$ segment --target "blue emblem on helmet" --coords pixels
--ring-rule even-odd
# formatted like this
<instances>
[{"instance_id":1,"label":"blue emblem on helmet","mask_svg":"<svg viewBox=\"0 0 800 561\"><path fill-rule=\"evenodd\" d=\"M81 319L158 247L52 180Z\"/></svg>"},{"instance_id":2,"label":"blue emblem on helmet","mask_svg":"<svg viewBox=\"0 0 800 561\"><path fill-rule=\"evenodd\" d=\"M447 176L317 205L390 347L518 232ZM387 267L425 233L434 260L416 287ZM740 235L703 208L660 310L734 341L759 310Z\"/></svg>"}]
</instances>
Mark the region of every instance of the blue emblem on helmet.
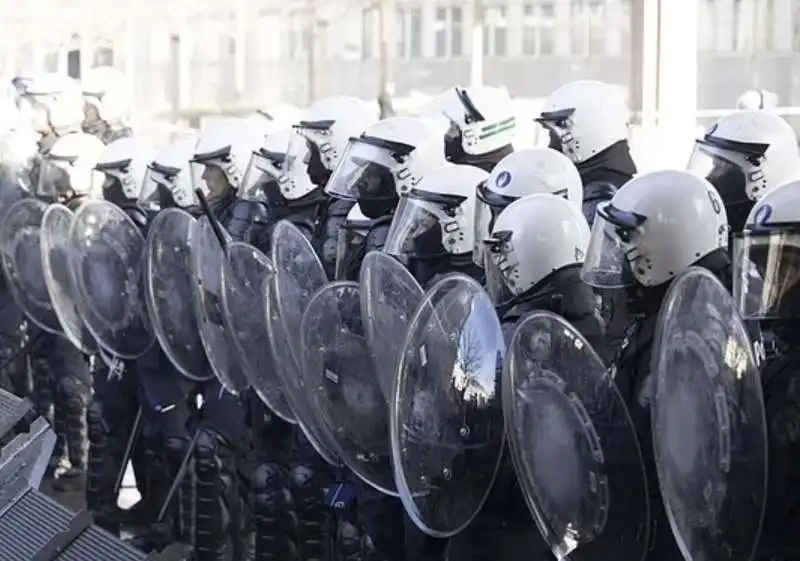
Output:
<instances>
[{"instance_id":1,"label":"blue emblem on helmet","mask_svg":"<svg viewBox=\"0 0 800 561\"><path fill-rule=\"evenodd\" d=\"M512 179L512 175L507 171L503 171L498 174L495 180L495 184L498 189L504 189L510 184Z\"/></svg>"},{"instance_id":2,"label":"blue emblem on helmet","mask_svg":"<svg viewBox=\"0 0 800 561\"><path fill-rule=\"evenodd\" d=\"M764 204L758 208L754 216L754 223L757 225L763 225L770 220L773 212L772 206L768 204Z\"/></svg>"}]
</instances>

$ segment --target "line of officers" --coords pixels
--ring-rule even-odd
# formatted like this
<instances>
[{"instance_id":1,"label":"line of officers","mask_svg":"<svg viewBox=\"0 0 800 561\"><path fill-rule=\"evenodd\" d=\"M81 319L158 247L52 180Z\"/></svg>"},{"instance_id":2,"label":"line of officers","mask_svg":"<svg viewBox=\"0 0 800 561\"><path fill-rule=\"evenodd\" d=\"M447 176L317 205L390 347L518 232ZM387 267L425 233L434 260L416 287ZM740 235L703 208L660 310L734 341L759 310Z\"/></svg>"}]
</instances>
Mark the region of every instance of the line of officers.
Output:
<instances>
[{"instance_id":1,"label":"line of officers","mask_svg":"<svg viewBox=\"0 0 800 561\"><path fill-rule=\"evenodd\" d=\"M147 238L158 214L176 208L223 227L225 235L274 257L272 234L277 223L288 220L308 238L329 280L359 280L363 258L375 250L394 257L425 289L456 273L483 284L507 340L531 312L545 310L558 314L594 349L611 374L637 438L646 477L640 489L634 476L626 493L640 493L645 509L620 514L619 505L631 504L617 493L609 498L617 525L588 532L574 520L559 534L542 513L560 510L557 497L545 508L517 464L502 453L483 495L469 498L470 475L447 488L452 500L427 512L413 511L419 496L386 493L346 465L333 468L317 454L299 411L292 425L265 397L258 373L239 373L245 384L213 358L214 344L188 350L206 371L192 371L191 360L159 346L137 343L134 330L101 333L82 310L129 298L104 287L119 285L102 259L121 261L123 280L144 283L141 255L124 255L124 240L114 240L118 255L91 254L100 275L78 273L98 302L77 303L95 346L66 325L47 325L31 296L18 289L20 262L9 242L14 217L4 213L0 243L9 292L26 317L13 321L7 312L5 383L33 397L43 413L50 415L59 437L51 472L57 490L85 489L87 505L99 524L116 533L123 526L140 528L133 543L148 551L183 541L197 560L503 560L561 558L682 559L798 559L797 409L795 288L800 274L800 159L796 135L785 121L767 110L740 110L720 119L696 144L687 169L638 174L628 146L628 110L615 88L597 81L571 82L554 91L535 120L550 133L550 147L514 151L515 119L507 92L491 87L453 87L431 102L420 117L378 118L374 104L350 97L324 98L302 112L220 120L156 153L124 126L125 96L118 77L104 70L103 83L92 92L61 77L44 76L16 84L22 125L6 134L2 212L22 197L66 206L85 227L99 215L80 210L102 200L122 210ZM711 541L683 535L674 515L668 517L654 464L649 412L654 390L651 362L662 304L672 281L697 265L721 279L750 328L764 386L770 462L765 517L719 505L716 512L691 519L698 527L712 520ZM116 507L119 472L130 458L142 500L126 513ZM32 360L33 388L11 366L23 345ZM191 299L195 290L177 283L163 297L165 303ZM552 449L552 462L566 470L574 451ZM38 140L38 154L28 158L23 137ZM585 497L565 490L561 500L584 505ZM691 320L701 327L708 320L702 307ZM122 339L142 352L118 352ZM177 324L174 333L199 329L196 324ZM753 535L752 543L736 542L735 535ZM142 417L141 435L129 445Z\"/></svg>"}]
</instances>

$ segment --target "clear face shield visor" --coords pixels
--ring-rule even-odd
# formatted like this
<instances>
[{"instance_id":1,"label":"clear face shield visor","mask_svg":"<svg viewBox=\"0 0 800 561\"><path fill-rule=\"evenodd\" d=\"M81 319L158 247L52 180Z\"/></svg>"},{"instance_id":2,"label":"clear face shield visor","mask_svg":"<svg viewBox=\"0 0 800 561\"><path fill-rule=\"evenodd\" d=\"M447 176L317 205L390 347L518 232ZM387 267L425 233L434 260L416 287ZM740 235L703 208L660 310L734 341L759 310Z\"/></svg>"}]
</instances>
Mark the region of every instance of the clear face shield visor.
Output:
<instances>
[{"instance_id":1,"label":"clear face shield visor","mask_svg":"<svg viewBox=\"0 0 800 561\"><path fill-rule=\"evenodd\" d=\"M793 319L800 318L800 237L800 229L794 226L783 229L758 231L747 231L734 242L736 263L733 290L733 295L743 317L750 320Z\"/></svg>"},{"instance_id":2,"label":"clear face shield visor","mask_svg":"<svg viewBox=\"0 0 800 561\"><path fill-rule=\"evenodd\" d=\"M139 205L148 210L159 210L177 206L183 208L196 204L194 193L189 188L179 189L180 183L176 180L181 170L162 168L155 169L152 165L148 167L138 199ZM183 183L187 187L192 187L185 183Z\"/></svg>"},{"instance_id":3,"label":"clear face shield visor","mask_svg":"<svg viewBox=\"0 0 800 561\"><path fill-rule=\"evenodd\" d=\"M592 227L589 245L581 273L582 280L591 286L601 289L620 289L634 285L636 281L631 264L636 262L638 255L636 240L640 233L640 228L644 221L644 217L615 208L608 202L598 206L596 216Z\"/></svg>"},{"instance_id":4,"label":"clear face shield visor","mask_svg":"<svg viewBox=\"0 0 800 561\"><path fill-rule=\"evenodd\" d=\"M498 232L490 237L486 236L481 240L486 289L495 304L500 304L508 302L524 291L517 284L514 279L518 276L519 261L510 238L510 232Z\"/></svg>"},{"instance_id":5,"label":"clear face shield visor","mask_svg":"<svg viewBox=\"0 0 800 561\"><path fill-rule=\"evenodd\" d=\"M746 190L748 182L747 176L741 165L735 162L727 152L718 148L700 143L696 143L689 160L687 171L695 175L707 179L723 196L723 201L726 206L749 201Z\"/></svg>"},{"instance_id":6,"label":"clear face shield visor","mask_svg":"<svg viewBox=\"0 0 800 561\"><path fill-rule=\"evenodd\" d=\"M275 199L276 194L270 190L278 188L278 182L281 175L280 165L283 159L283 155L273 154L267 154L262 151L252 153L248 166L236 196L242 199L254 201L269 202Z\"/></svg>"},{"instance_id":7,"label":"clear face shield visor","mask_svg":"<svg viewBox=\"0 0 800 561\"><path fill-rule=\"evenodd\" d=\"M368 200L389 200L397 197L397 192L393 170L399 164L386 149L354 138L350 140L345 150L327 184L325 190L328 194L337 198L351 201Z\"/></svg>"},{"instance_id":8,"label":"clear face shield visor","mask_svg":"<svg viewBox=\"0 0 800 561\"><path fill-rule=\"evenodd\" d=\"M281 170L284 175L290 175L305 174L310 160L311 154L309 143L301 128L293 127L290 136L286 155Z\"/></svg>"},{"instance_id":9,"label":"clear face shield visor","mask_svg":"<svg viewBox=\"0 0 800 561\"><path fill-rule=\"evenodd\" d=\"M122 198L132 200L138 200L141 190L141 186L137 184L128 166L119 168L111 169L97 169L102 175L102 183L99 187L104 195L104 198L108 199L107 193L111 193L114 200ZM93 187L93 191L99 191Z\"/></svg>"},{"instance_id":10,"label":"clear face shield visor","mask_svg":"<svg viewBox=\"0 0 800 561\"><path fill-rule=\"evenodd\" d=\"M437 204L406 196L401 198L388 232L384 247L385 252L402 260L409 257L424 258L434 257L441 254L444 248L442 242L443 232L439 217L441 210Z\"/></svg>"},{"instance_id":11,"label":"clear face shield visor","mask_svg":"<svg viewBox=\"0 0 800 561\"><path fill-rule=\"evenodd\" d=\"M192 186L194 190L200 189L211 198L219 199L224 197L231 192L234 188L230 182L224 169L225 164L222 160L216 159L210 159L206 160L190 160L190 166Z\"/></svg>"},{"instance_id":12,"label":"clear face shield visor","mask_svg":"<svg viewBox=\"0 0 800 561\"><path fill-rule=\"evenodd\" d=\"M498 195L487 188L485 181L478 186L476 193L476 201L474 223L474 236L473 261L476 266L484 267L486 261L485 252L487 248L485 241L490 238L491 231L498 217L505 208L517 198Z\"/></svg>"},{"instance_id":13,"label":"clear face shield visor","mask_svg":"<svg viewBox=\"0 0 800 561\"><path fill-rule=\"evenodd\" d=\"M47 200L56 201L63 200L71 195L73 191L73 174L75 171L73 164L65 160L53 160L46 158L39 159L38 171L38 175L35 188L35 196Z\"/></svg>"}]
</instances>

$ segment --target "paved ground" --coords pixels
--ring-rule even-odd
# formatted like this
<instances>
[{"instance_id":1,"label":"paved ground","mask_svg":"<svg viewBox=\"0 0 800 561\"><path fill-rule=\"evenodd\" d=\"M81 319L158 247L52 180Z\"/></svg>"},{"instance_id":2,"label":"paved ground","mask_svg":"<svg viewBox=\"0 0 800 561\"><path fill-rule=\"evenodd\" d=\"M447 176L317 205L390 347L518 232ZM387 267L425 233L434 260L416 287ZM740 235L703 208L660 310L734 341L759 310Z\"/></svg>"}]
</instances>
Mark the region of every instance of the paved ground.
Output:
<instances>
[{"instance_id":1,"label":"paved ground","mask_svg":"<svg viewBox=\"0 0 800 561\"><path fill-rule=\"evenodd\" d=\"M47 482L43 482L41 490L71 510L77 511L85 508L85 503L83 493L59 493L51 489ZM121 508L128 508L134 504L139 500L139 494L135 487L135 481L131 467L129 465L126 474L118 503Z\"/></svg>"}]
</instances>

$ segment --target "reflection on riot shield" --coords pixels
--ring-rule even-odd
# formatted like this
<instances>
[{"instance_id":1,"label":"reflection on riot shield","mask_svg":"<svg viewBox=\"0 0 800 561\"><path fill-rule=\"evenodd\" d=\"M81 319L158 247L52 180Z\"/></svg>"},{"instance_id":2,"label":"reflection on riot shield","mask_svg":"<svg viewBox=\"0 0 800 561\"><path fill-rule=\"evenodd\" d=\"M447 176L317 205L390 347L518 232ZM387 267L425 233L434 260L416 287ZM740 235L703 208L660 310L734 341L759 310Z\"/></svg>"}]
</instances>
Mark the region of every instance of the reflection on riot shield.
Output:
<instances>
[{"instance_id":1,"label":"reflection on riot shield","mask_svg":"<svg viewBox=\"0 0 800 561\"><path fill-rule=\"evenodd\" d=\"M248 382L241 364L236 355L236 351L228 335L222 304L222 270L225 257L225 249L216 235L208 218L204 216L193 223L191 234L191 267L194 285L194 304L200 336L206 355L214 373L227 391L236 395L248 387ZM231 240L226 232L225 244L229 244Z\"/></svg>"},{"instance_id":2,"label":"reflection on riot shield","mask_svg":"<svg viewBox=\"0 0 800 561\"><path fill-rule=\"evenodd\" d=\"M649 515L647 488L641 450L627 407L610 375L595 352L575 328L561 317L546 311L536 311L527 316L517 327L510 343L503 384L503 405L511 454L526 501L540 531L557 559L567 558L576 560L621 559L634 561L643 559L648 549Z\"/></svg>"},{"instance_id":3,"label":"reflection on riot shield","mask_svg":"<svg viewBox=\"0 0 800 561\"><path fill-rule=\"evenodd\" d=\"M423 290L411 273L395 258L383 252L373 251L364 258L360 271L361 306L363 323L381 389L388 400L394 386L400 349L398 342L403 340L413 315L423 297Z\"/></svg>"},{"instance_id":4,"label":"reflection on riot shield","mask_svg":"<svg viewBox=\"0 0 800 561\"><path fill-rule=\"evenodd\" d=\"M145 353L155 341L151 328L145 302L142 278L145 239L137 226L119 207L104 201L88 201L81 206L75 214L70 231L70 267L75 286L75 303L86 326L99 345L120 359L135 359Z\"/></svg>"},{"instance_id":5,"label":"reflection on riot shield","mask_svg":"<svg viewBox=\"0 0 800 561\"><path fill-rule=\"evenodd\" d=\"M276 371L277 370L270 346L264 343L268 334L264 310L258 304L264 298L265 286L274 276L274 269L269 259L260 251L249 244L242 242L235 242L229 245L222 273L222 305L225 316L225 324L230 326L230 338L241 360L242 366L251 386L268 407L279 417L293 424L295 419L284 394L283 385Z\"/></svg>"},{"instance_id":6,"label":"reflection on riot shield","mask_svg":"<svg viewBox=\"0 0 800 561\"><path fill-rule=\"evenodd\" d=\"M195 219L185 211L177 208L169 208L158 213L150 225L146 242L145 275L145 296L148 310L153 329L163 351L177 370L190 379L201 381L213 378L214 374L209 367L201 341L193 301L187 299L187 295L193 293L193 279L191 265L191 232Z\"/></svg>"},{"instance_id":7,"label":"reflection on riot shield","mask_svg":"<svg viewBox=\"0 0 800 561\"><path fill-rule=\"evenodd\" d=\"M476 281L456 273L442 279L428 291L413 317L397 367L397 379L390 404L390 435L396 483L406 511L420 529L431 536L445 538L456 534L467 526L479 511L488 496L498 470L504 444L504 425L500 391L505 348L501 327L490 298Z\"/></svg>"},{"instance_id":8,"label":"reflection on riot shield","mask_svg":"<svg viewBox=\"0 0 800 561\"><path fill-rule=\"evenodd\" d=\"M53 307L45 279L42 256L40 228L47 205L36 199L22 199L10 207L0 227L0 254L5 275L11 293L15 301L30 320L39 327L48 332L60 334L62 330L59 319Z\"/></svg>"},{"instance_id":9,"label":"reflection on riot shield","mask_svg":"<svg viewBox=\"0 0 800 561\"><path fill-rule=\"evenodd\" d=\"M75 288L69 264L70 250L70 241L69 234L74 215L66 206L54 204L48 207L42 219L41 228L41 246L44 277L53 307L66 337L83 353L91 354L97 351L97 344L81 318L75 302Z\"/></svg>"},{"instance_id":10,"label":"reflection on riot shield","mask_svg":"<svg viewBox=\"0 0 800 561\"><path fill-rule=\"evenodd\" d=\"M388 432L388 406L380 386L370 354L361 317L360 288L357 282L335 282L319 290L310 301L303 315L301 330L304 364L301 372L306 390L310 396L317 423L336 445L340 459L360 478L383 493L396 495Z\"/></svg>"},{"instance_id":11,"label":"reflection on riot shield","mask_svg":"<svg viewBox=\"0 0 800 561\"><path fill-rule=\"evenodd\" d=\"M302 316L313 294L327 283L324 270L310 243L299 229L287 221L283 220L276 224L273 230L271 244L271 255L276 274L266 285L265 299L268 340L278 375L283 385L285 395L298 423L309 441L324 460L334 466L338 465L338 455L329 434L321 431L313 413L309 395L302 381L300 357L301 350L300 333Z\"/></svg>"},{"instance_id":12,"label":"reflection on riot shield","mask_svg":"<svg viewBox=\"0 0 800 561\"><path fill-rule=\"evenodd\" d=\"M764 404L760 377L746 328L728 291L712 273L702 268L691 268L673 281L661 309L653 351L653 367L656 389L652 410L653 446L664 505L677 542L685 559L711 561L751 559L759 539L766 501L767 463L767 442Z\"/></svg>"}]
</instances>

